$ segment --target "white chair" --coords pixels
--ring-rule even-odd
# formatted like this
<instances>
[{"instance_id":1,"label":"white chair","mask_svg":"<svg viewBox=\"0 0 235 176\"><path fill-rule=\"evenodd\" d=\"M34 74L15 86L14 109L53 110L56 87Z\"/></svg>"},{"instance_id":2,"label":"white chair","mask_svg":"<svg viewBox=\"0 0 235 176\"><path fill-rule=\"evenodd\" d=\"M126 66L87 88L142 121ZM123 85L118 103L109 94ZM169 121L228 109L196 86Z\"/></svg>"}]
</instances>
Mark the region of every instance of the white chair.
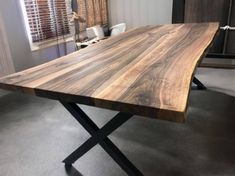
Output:
<instances>
[{"instance_id":1,"label":"white chair","mask_svg":"<svg viewBox=\"0 0 235 176\"><path fill-rule=\"evenodd\" d=\"M121 23L119 24L114 26L110 28L111 32L111 36L114 36L122 33L126 31L126 23Z\"/></svg>"},{"instance_id":2,"label":"white chair","mask_svg":"<svg viewBox=\"0 0 235 176\"><path fill-rule=\"evenodd\" d=\"M78 50L84 48L85 48L90 45L94 44L100 41L101 40L105 39L107 37L105 37L103 28L99 25L91 27L90 27L86 29L86 34L87 40L86 40L82 42L77 42L76 45L76 49Z\"/></svg>"},{"instance_id":3,"label":"white chair","mask_svg":"<svg viewBox=\"0 0 235 176\"><path fill-rule=\"evenodd\" d=\"M98 26L94 26L86 29L88 40L96 39L99 40L104 38L105 37L103 29L100 25L96 25Z\"/></svg>"}]
</instances>

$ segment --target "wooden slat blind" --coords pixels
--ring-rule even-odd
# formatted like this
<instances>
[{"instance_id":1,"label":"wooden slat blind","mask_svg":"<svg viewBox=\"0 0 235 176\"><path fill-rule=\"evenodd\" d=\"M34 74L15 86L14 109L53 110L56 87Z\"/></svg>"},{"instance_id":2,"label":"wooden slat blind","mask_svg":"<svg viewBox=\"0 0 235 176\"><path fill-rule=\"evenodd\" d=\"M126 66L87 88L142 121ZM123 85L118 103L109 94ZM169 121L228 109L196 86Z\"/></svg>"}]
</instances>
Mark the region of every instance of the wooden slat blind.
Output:
<instances>
[{"instance_id":1,"label":"wooden slat blind","mask_svg":"<svg viewBox=\"0 0 235 176\"><path fill-rule=\"evenodd\" d=\"M84 31L87 27L91 27L96 25L100 25L103 26L108 25L108 13L107 4L107 0L77 0L78 8L78 14L85 19L86 19L86 22L84 23L80 23L79 29L81 30L79 31Z\"/></svg>"},{"instance_id":2,"label":"wooden slat blind","mask_svg":"<svg viewBox=\"0 0 235 176\"><path fill-rule=\"evenodd\" d=\"M54 38L58 36L62 36L70 33L69 27L69 23L67 9L67 5L66 0L24 0L25 5L30 29L32 38L32 42L38 42Z\"/></svg>"}]
</instances>

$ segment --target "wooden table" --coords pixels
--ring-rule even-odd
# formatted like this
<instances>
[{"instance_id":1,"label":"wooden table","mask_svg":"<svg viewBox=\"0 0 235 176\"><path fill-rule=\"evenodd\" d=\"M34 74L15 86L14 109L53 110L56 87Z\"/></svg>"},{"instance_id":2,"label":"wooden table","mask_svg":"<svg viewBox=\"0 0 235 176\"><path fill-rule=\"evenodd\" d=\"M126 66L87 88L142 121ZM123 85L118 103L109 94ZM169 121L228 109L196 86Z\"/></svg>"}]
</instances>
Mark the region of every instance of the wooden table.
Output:
<instances>
[{"instance_id":1,"label":"wooden table","mask_svg":"<svg viewBox=\"0 0 235 176\"><path fill-rule=\"evenodd\" d=\"M148 117L179 122L185 122L189 94L195 70L214 38L217 32L219 27L218 23L202 23L198 24L173 24L158 26L147 26L134 29L122 34L96 44L85 49L68 55L44 64L0 79L0 88L22 92L42 97L59 100L64 106L92 136L87 141L64 160L66 165L70 165L97 144L100 144L104 149L120 166L129 175L143 175L121 152L111 141L107 136L124 123L134 115L140 115ZM114 110L121 111L101 129L76 105L76 103ZM195 82L200 86L201 83L195 78Z\"/></svg>"}]
</instances>

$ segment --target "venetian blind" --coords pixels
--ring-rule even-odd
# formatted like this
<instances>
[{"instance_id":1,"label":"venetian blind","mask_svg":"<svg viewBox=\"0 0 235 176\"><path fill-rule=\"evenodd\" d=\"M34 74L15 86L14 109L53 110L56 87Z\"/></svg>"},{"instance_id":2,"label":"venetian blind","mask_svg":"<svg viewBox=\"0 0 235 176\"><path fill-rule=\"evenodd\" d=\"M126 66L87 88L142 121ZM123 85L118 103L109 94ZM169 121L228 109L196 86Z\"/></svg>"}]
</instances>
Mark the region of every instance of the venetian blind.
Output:
<instances>
[{"instance_id":1,"label":"venetian blind","mask_svg":"<svg viewBox=\"0 0 235 176\"><path fill-rule=\"evenodd\" d=\"M107 4L107 0L77 0L78 8L78 13L81 17L85 19L87 21L84 23L80 23L79 27L80 31L82 31L89 27L96 26L94 25L99 25L103 26L108 25L108 13Z\"/></svg>"},{"instance_id":2,"label":"venetian blind","mask_svg":"<svg viewBox=\"0 0 235 176\"><path fill-rule=\"evenodd\" d=\"M62 36L70 33L69 26L69 22L68 17L66 0L24 0L26 10L31 34L32 38L32 42L38 42L58 37L58 36Z\"/></svg>"}]
</instances>

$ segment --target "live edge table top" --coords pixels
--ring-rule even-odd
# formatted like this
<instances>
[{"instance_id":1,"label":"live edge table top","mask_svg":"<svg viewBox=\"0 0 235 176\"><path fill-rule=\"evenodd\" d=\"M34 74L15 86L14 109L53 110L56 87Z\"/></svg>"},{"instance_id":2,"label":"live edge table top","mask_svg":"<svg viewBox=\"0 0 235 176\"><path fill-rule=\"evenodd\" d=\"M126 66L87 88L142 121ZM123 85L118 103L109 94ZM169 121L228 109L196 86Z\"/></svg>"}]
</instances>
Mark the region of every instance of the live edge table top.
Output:
<instances>
[{"instance_id":1,"label":"live edge table top","mask_svg":"<svg viewBox=\"0 0 235 176\"><path fill-rule=\"evenodd\" d=\"M206 50L212 42L214 37L218 30L218 23L200 23L196 24L173 24L157 26L146 26L131 30L123 34L108 39L87 48L52 61L30 69L10 75L0 79L0 88L23 92L46 98L78 103L150 117L179 122L184 122L186 118L186 113L188 100L191 84L195 69L202 58Z\"/></svg>"}]
</instances>

